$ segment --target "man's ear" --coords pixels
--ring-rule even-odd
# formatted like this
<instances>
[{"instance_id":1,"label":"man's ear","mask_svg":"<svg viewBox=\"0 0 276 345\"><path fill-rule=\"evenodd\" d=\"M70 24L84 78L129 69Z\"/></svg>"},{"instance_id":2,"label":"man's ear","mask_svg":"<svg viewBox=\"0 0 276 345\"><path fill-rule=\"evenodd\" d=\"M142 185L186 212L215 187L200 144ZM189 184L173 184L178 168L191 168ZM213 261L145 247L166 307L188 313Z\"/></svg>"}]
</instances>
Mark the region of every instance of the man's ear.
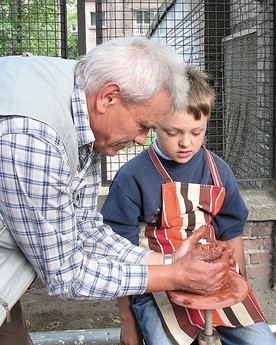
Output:
<instances>
[{"instance_id":1,"label":"man's ear","mask_svg":"<svg viewBox=\"0 0 276 345\"><path fill-rule=\"evenodd\" d=\"M114 83L110 82L112 83L105 84L100 90L97 95L96 101L97 109L100 113L103 113L109 107L113 105L121 99L120 90L120 88L118 84Z\"/></svg>"}]
</instances>

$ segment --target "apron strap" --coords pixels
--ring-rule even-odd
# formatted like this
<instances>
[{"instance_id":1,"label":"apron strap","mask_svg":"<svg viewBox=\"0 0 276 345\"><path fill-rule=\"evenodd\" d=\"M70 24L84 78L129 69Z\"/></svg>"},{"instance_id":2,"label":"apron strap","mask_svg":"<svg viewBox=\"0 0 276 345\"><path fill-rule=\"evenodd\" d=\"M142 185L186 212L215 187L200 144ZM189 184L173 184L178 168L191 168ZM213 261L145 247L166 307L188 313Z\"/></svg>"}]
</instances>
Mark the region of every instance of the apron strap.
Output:
<instances>
[{"instance_id":1,"label":"apron strap","mask_svg":"<svg viewBox=\"0 0 276 345\"><path fill-rule=\"evenodd\" d=\"M151 159L155 167L159 173L164 179L167 182L165 183L174 182L166 171L159 159L154 149L153 150L153 145L148 146L148 152ZM206 147L202 145L202 146L205 151L207 157L210 170L213 181L215 186L218 186L223 187L223 184L220 177L217 166L213 158L213 157L209 151Z\"/></svg>"},{"instance_id":2,"label":"apron strap","mask_svg":"<svg viewBox=\"0 0 276 345\"><path fill-rule=\"evenodd\" d=\"M173 182L173 181L164 168L157 155L156 154L155 150L154 150L152 145L150 145L148 149L148 152L150 157L152 161L152 162L159 173L164 179L167 182L165 183Z\"/></svg>"},{"instance_id":3,"label":"apron strap","mask_svg":"<svg viewBox=\"0 0 276 345\"><path fill-rule=\"evenodd\" d=\"M223 187L223 184L220 177L217 166L213 158L213 157L209 151L206 147L202 145L202 146L205 151L208 161L213 181L215 186L218 186Z\"/></svg>"}]
</instances>

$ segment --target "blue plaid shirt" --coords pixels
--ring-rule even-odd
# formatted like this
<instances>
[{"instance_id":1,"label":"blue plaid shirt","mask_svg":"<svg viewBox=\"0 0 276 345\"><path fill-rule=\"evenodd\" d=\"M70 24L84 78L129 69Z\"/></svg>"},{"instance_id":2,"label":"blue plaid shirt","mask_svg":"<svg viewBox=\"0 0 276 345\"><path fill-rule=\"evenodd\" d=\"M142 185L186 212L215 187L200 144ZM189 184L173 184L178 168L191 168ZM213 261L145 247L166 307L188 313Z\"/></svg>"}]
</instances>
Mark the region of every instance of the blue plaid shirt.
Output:
<instances>
[{"instance_id":1,"label":"blue plaid shirt","mask_svg":"<svg viewBox=\"0 0 276 345\"><path fill-rule=\"evenodd\" d=\"M97 204L101 175L100 154L93 147L94 135L90 128L85 96L83 92L76 87L72 100L73 114L79 145L79 169L71 185L69 181L69 171L65 149L60 138L54 130L46 124L27 117L14 116L2 117L0 123L0 147L1 151L0 170L0 199L1 215L22 250L48 289L49 294L61 296L66 299L75 299L84 300L89 299L110 300L124 295L141 294L146 290L149 269L141 263L148 254L147 250L132 245L128 241L114 233L109 226L103 224L102 216L97 209Z\"/></svg>"}]
</instances>

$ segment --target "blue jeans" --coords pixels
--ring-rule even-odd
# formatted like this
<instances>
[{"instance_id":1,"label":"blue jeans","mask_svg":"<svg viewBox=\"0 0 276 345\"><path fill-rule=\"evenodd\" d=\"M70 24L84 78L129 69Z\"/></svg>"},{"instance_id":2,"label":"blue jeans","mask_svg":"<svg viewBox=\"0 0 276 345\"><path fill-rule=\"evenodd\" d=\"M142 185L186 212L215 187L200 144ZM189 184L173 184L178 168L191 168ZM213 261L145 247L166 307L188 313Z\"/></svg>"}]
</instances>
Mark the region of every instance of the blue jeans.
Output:
<instances>
[{"instance_id":1,"label":"blue jeans","mask_svg":"<svg viewBox=\"0 0 276 345\"><path fill-rule=\"evenodd\" d=\"M133 297L133 303L132 307L143 334L145 341L147 345L172 345L174 344L169 335L163 327L155 302L151 294L143 294L145 295ZM260 322L246 327L230 328L221 326L216 328L218 332L223 345L276 345L276 339L266 322ZM193 344L197 344L196 340Z\"/></svg>"}]
</instances>

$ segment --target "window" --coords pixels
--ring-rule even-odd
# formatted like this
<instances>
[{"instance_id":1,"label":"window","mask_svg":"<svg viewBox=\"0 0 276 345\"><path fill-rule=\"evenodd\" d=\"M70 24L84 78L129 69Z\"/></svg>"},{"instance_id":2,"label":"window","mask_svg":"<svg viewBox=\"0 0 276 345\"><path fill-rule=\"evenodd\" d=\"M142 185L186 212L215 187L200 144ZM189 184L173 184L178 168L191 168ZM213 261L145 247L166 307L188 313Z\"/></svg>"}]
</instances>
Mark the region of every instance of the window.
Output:
<instances>
[{"instance_id":1,"label":"window","mask_svg":"<svg viewBox=\"0 0 276 345\"><path fill-rule=\"evenodd\" d=\"M90 25L94 27L96 27L96 12L90 12L91 19L91 23ZM102 26L104 27L105 25L105 17L106 13L105 12L101 12L99 15L99 21L100 21Z\"/></svg>"},{"instance_id":2,"label":"window","mask_svg":"<svg viewBox=\"0 0 276 345\"><path fill-rule=\"evenodd\" d=\"M148 23L150 23L150 12L148 11L144 11L144 23L150 24Z\"/></svg>"},{"instance_id":3,"label":"window","mask_svg":"<svg viewBox=\"0 0 276 345\"><path fill-rule=\"evenodd\" d=\"M96 12L90 12L91 20L91 26L96 26Z\"/></svg>"},{"instance_id":4,"label":"window","mask_svg":"<svg viewBox=\"0 0 276 345\"><path fill-rule=\"evenodd\" d=\"M136 20L137 24L149 24L150 22L150 13L149 11L145 11L137 10L135 11L136 13Z\"/></svg>"}]
</instances>

